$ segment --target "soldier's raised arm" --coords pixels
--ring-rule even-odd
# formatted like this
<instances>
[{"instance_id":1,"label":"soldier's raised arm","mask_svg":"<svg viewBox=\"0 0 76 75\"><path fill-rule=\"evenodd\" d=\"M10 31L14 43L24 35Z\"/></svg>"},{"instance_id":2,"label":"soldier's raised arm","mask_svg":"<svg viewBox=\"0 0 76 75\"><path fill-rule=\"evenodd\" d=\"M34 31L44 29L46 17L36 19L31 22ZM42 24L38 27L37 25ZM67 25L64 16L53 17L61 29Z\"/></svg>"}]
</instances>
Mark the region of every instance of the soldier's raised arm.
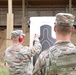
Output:
<instances>
[{"instance_id":1,"label":"soldier's raised arm","mask_svg":"<svg viewBox=\"0 0 76 75\"><path fill-rule=\"evenodd\" d=\"M39 38L38 40L39 36L40 35L35 34L34 37L34 45L31 47L25 46L21 49L21 53L24 55L28 55L30 57L35 56L33 55L39 54L42 49L42 48Z\"/></svg>"},{"instance_id":2,"label":"soldier's raised arm","mask_svg":"<svg viewBox=\"0 0 76 75\"><path fill-rule=\"evenodd\" d=\"M40 35L36 34L34 36L34 43L33 47L29 48L31 49L31 53L33 57L35 54L39 54L42 49L42 48L39 38L38 40L39 36Z\"/></svg>"}]
</instances>

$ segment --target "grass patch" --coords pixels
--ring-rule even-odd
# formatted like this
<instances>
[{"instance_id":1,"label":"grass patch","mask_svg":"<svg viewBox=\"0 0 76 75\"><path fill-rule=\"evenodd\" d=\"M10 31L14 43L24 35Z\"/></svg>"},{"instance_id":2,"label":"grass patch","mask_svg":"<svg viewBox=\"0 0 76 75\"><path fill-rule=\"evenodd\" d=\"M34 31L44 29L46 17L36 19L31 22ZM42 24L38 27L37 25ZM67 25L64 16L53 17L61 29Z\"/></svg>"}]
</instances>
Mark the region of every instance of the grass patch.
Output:
<instances>
[{"instance_id":1,"label":"grass patch","mask_svg":"<svg viewBox=\"0 0 76 75\"><path fill-rule=\"evenodd\" d=\"M8 72L6 67L1 63L0 64L0 75L8 75Z\"/></svg>"},{"instance_id":2,"label":"grass patch","mask_svg":"<svg viewBox=\"0 0 76 75\"><path fill-rule=\"evenodd\" d=\"M2 69L1 71L0 69L0 75L8 75L8 72L6 70Z\"/></svg>"}]
</instances>

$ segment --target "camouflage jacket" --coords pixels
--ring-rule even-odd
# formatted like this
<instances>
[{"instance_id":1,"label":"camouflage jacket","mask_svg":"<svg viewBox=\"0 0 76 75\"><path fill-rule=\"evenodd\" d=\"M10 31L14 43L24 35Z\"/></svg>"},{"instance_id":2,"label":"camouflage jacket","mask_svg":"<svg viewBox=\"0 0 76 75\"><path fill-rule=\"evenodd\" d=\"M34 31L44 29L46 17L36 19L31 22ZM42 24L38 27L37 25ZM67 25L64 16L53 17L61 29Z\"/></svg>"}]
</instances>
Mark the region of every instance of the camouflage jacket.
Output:
<instances>
[{"instance_id":1,"label":"camouflage jacket","mask_svg":"<svg viewBox=\"0 0 76 75\"><path fill-rule=\"evenodd\" d=\"M27 46L23 46L20 44L13 44L11 47L7 48L4 54L4 60L7 64L8 72L9 70L9 75L31 75L32 71L31 61L31 57L34 56L34 55L39 53L40 52L42 47L41 46L40 42L36 40L35 39L35 43L33 47L31 48L30 48Z\"/></svg>"},{"instance_id":2,"label":"camouflage jacket","mask_svg":"<svg viewBox=\"0 0 76 75\"><path fill-rule=\"evenodd\" d=\"M75 68L76 64L76 47L69 41L59 41L55 43L55 45L48 49L43 51L40 55L36 62L33 72L33 75L76 75L76 66ZM67 64L68 66L67 62L67 60L69 64L71 63L75 63L72 67L72 64L70 68L67 66L62 64ZM58 69L60 68L56 66L58 65L62 65L59 67L61 67L59 71ZM55 60L59 57L58 61ZM73 55L71 57L71 59L69 55ZM67 68L68 69L65 68L66 66ZM64 56L63 58L61 57ZM74 55L75 53L75 57Z\"/></svg>"}]
</instances>

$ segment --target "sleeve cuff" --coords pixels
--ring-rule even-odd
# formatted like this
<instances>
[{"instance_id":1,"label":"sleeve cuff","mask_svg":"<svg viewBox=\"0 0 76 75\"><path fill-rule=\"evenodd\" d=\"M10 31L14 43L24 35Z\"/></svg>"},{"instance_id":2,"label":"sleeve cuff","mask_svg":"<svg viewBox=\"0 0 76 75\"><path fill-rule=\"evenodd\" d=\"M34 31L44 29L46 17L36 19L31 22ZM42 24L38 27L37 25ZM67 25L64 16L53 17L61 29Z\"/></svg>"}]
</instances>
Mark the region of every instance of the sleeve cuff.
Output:
<instances>
[{"instance_id":1,"label":"sleeve cuff","mask_svg":"<svg viewBox=\"0 0 76 75\"><path fill-rule=\"evenodd\" d=\"M39 41L39 39L37 38L33 39L36 41Z\"/></svg>"}]
</instances>

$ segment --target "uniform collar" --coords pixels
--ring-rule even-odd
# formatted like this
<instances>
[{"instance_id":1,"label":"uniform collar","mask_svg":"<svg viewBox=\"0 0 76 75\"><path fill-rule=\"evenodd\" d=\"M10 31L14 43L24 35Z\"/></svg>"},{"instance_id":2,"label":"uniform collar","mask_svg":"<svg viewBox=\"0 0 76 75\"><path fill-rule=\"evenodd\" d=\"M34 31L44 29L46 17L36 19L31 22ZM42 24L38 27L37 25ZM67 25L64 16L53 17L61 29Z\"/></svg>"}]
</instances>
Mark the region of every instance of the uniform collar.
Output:
<instances>
[{"instance_id":1,"label":"uniform collar","mask_svg":"<svg viewBox=\"0 0 76 75\"><path fill-rule=\"evenodd\" d=\"M16 46L18 45L21 45L21 43L17 44L12 44Z\"/></svg>"},{"instance_id":2,"label":"uniform collar","mask_svg":"<svg viewBox=\"0 0 76 75\"><path fill-rule=\"evenodd\" d=\"M69 40L58 40L58 42L57 40L55 44L66 43L71 43L71 41Z\"/></svg>"}]
</instances>

